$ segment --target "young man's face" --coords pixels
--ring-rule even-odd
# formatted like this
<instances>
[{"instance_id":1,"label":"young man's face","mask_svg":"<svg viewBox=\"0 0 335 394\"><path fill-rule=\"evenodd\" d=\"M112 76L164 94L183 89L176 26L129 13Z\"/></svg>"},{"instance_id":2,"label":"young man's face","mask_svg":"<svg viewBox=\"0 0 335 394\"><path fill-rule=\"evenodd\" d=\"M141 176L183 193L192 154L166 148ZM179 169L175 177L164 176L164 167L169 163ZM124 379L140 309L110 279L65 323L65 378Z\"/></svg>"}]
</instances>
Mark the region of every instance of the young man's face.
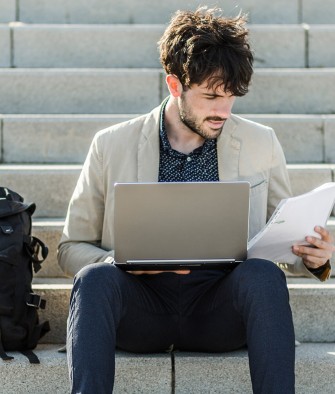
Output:
<instances>
[{"instance_id":1,"label":"young man's face","mask_svg":"<svg viewBox=\"0 0 335 394\"><path fill-rule=\"evenodd\" d=\"M205 139L215 139L221 134L225 121L231 115L231 111L235 100L235 97L228 93L224 92L223 88L211 89L207 88L207 82L200 85L193 84L190 88L184 91L179 98L178 102L180 119L191 130Z\"/></svg>"}]
</instances>

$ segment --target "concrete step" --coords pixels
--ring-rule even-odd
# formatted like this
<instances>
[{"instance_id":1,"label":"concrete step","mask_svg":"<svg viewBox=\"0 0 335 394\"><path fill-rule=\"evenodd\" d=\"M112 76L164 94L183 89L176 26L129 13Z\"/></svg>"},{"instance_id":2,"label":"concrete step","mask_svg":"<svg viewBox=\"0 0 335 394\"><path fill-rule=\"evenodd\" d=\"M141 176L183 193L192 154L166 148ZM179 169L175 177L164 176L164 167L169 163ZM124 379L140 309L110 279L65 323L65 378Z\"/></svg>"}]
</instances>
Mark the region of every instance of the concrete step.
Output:
<instances>
[{"instance_id":1,"label":"concrete step","mask_svg":"<svg viewBox=\"0 0 335 394\"><path fill-rule=\"evenodd\" d=\"M166 4L161 4L148 0L137 2L133 0L125 0L121 2L113 3L107 0L77 0L69 2L62 0L51 2L47 0L0 0L0 22L22 21L29 23L134 23L165 23L170 19L170 15L178 9L195 9L199 3L195 0L172 0ZM254 23L288 23L292 24L304 22L309 23L333 23L335 16L335 11L333 5L333 0L323 0L321 8L315 0L275 0L270 3L265 0L241 0L237 2L233 0L226 0L221 6L227 15L235 16L240 9L249 14L249 22ZM209 1L208 6L218 5L217 2Z\"/></svg>"},{"instance_id":2,"label":"concrete step","mask_svg":"<svg viewBox=\"0 0 335 394\"><path fill-rule=\"evenodd\" d=\"M16 12L16 0L0 0L0 23L15 21L17 17Z\"/></svg>"},{"instance_id":3,"label":"concrete step","mask_svg":"<svg viewBox=\"0 0 335 394\"><path fill-rule=\"evenodd\" d=\"M333 0L326 0L322 2L322 7L319 7L317 3L313 0L302 0L301 15L301 21L306 23L317 24L330 24L334 23L335 15L335 9Z\"/></svg>"},{"instance_id":4,"label":"concrete step","mask_svg":"<svg viewBox=\"0 0 335 394\"><path fill-rule=\"evenodd\" d=\"M57 250L64 226L65 221L64 219L36 218L38 219L33 218L33 227L32 231L33 235L39 238L48 246L49 252L47 259L43 263L42 268L35 276L38 278L60 278L65 276L62 270L59 266L57 260Z\"/></svg>"},{"instance_id":5,"label":"concrete step","mask_svg":"<svg viewBox=\"0 0 335 394\"><path fill-rule=\"evenodd\" d=\"M170 19L170 15L179 9L195 9L200 3L194 0L172 0L164 5L160 3L148 0L143 0L140 2L133 0L125 0L121 2L112 3L107 0L78 0L70 2L62 0L52 3L45 0L21 0L19 3L19 20L30 23L165 23ZM237 2L234 0L227 0L221 5L226 14L235 16L241 8L245 12L249 12L251 22L256 23L297 23L299 20L299 12L301 12L300 2L297 0L293 1L287 0L275 0L270 4L263 0L255 0L251 2L247 0L241 0ZM211 0L206 4L209 6L217 5L218 3Z\"/></svg>"},{"instance_id":6,"label":"concrete step","mask_svg":"<svg viewBox=\"0 0 335 394\"><path fill-rule=\"evenodd\" d=\"M143 0L139 3L134 0L125 0L121 2L111 4L108 0L78 0L70 2L63 0L52 2L45 0L18 0L17 4L16 19L30 23L165 23L170 19L170 15L177 9L194 9L200 4L194 0L172 0L167 4L161 4L148 0ZM233 0L227 0L220 5L224 10L226 15L235 16L240 9L249 14L249 20L253 23L298 23L302 22L317 23L332 23L334 19L334 10L332 0L324 0L321 8L311 0L275 0L270 3L265 0L241 0L237 2ZM3 17L3 21L12 21L14 16L12 11L15 7L15 0L2 0L10 3L11 12ZM208 6L218 5L217 2L209 1Z\"/></svg>"},{"instance_id":7,"label":"concrete step","mask_svg":"<svg viewBox=\"0 0 335 394\"><path fill-rule=\"evenodd\" d=\"M0 137L0 162L11 163L83 163L94 135L98 131L118 123L131 119L134 115L6 115L0 116L0 130L2 130L2 140Z\"/></svg>"},{"instance_id":8,"label":"concrete step","mask_svg":"<svg viewBox=\"0 0 335 394\"><path fill-rule=\"evenodd\" d=\"M162 72L156 69L111 69L1 69L0 74L0 106L2 113L48 113L52 114L63 113L125 113L142 113L150 110L161 102L162 98L161 92ZM131 94L129 94L129 86L131 86Z\"/></svg>"},{"instance_id":9,"label":"concrete step","mask_svg":"<svg viewBox=\"0 0 335 394\"><path fill-rule=\"evenodd\" d=\"M92 114L142 113L148 111L161 102L168 94L165 82L165 77L161 69L0 69L0 107L3 114L37 114L74 114L79 113ZM278 113L297 114L335 114L335 90L328 87L335 84L335 68L315 69L270 69L256 69L249 95L236 99L235 112L240 113L255 113L274 114ZM129 86L132 86L132 94L129 94Z\"/></svg>"},{"instance_id":10,"label":"concrete step","mask_svg":"<svg viewBox=\"0 0 335 394\"><path fill-rule=\"evenodd\" d=\"M66 213L67 207L75 186L80 172L81 166L71 165L29 165L25 166L15 165L0 165L0 177L2 185L16 191L22 195L26 201L31 201L36 203L38 207L34 217L44 217L63 218Z\"/></svg>"},{"instance_id":11,"label":"concrete step","mask_svg":"<svg viewBox=\"0 0 335 394\"><path fill-rule=\"evenodd\" d=\"M64 218L66 214L67 207L75 186L81 169L81 165L0 165L0 176L2 185L16 191L22 195L26 201L34 201L37 205L37 209L34 217ZM327 164L297 164L288 166L289 173L291 180L294 196L311 190L324 183L333 181L335 165Z\"/></svg>"},{"instance_id":12,"label":"concrete step","mask_svg":"<svg viewBox=\"0 0 335 394\"><path fill-rule=\"evenodd\" d=\"M7 51L1 54L2 61L0 66L7 67L11 62L12 55L12 67L21 68L35 67L40 68L59 68L64 67L103 68L122 67L120 68L160 67L159 58L157 48L157 42L165 29L165 25L49 25L32 25L13 22L10 26L12 31L10 36L8 26L2 25L0 36L6 47ZM329 43L333 42L335 34L335 25L328 26L290 25L250 25L251 42L255 53L255 67L262 67L324 67L333 67L335 64L333 47Z\"/></svg>"},{"instance_id":13,"label":"concrete step","mask_svg":"<svg viewBox=\"0 0 335 394\"><path fill-rule=\"evenodd\" d=\"M10 28L6 25L4 25L0 24L0 67L11 67L11 43ZM0 5L1 7L1 2Z\"/></svg>"},{"instance_id":14,"label":"concrete step","mask_svg":"<svg viewBox=\"0 0 335 394\"><path fill-rule=\"evenodd\" d=\"M249 94L242 98L236 101L235 110L241 113L265 113L269 114L282 113L293 114L297 113L304 114L331 114L335 113L335 105L326 102L326 100L335 100L335 91L329 88L335 81L335 68L326 68L324 69L260 69L255 72ZM309 96L314 91L314 100L310 100ZM319 88L320 96L315 93Z\"/></svg>"},{"instance_id":15,"label":"concrete step","mask_svg":"<svg viewBox=\"0 0 335 394\"><path fill-rule=\"evenodd\" d=\"M160 67L157 42L165 29L164 25L73 25L37 25L13 24L13 66L19 68L37 67L42 68L78 67L89 68L125 68ZM27 45L31 48L28 51Z\"/></svg>"},{"instance_id":16,"label":"concrete step","mask_svg":"<svg viewBox=\"0 0 335 394\"><path fill-rule=\"evenodd\" d=\"M195 394L210 393L219 393L252 394L252 389L249 374L249 369L247 352L240 351L224 354L217 354L175 353L175 373L176 387L175 392L179 394L187 394L191 392ZM335 349L334 344L303 344L296 349L296 364L295 368L296 380L296 394L316 394L314 393L330 394L334 392L334 382L326 376L332 376L335 371Z\"/></svg>"},{"instance_id":17,"label":"concrete step","mask_svg":"<svg viewBox=\"0 0 335 394\"><path fill-rule=\"evenodd\" d=\"M132 118L136 115L114 115L0 115L0 136L2 131L2 140L0 137L0 161L7 164L14 163L62 163L81 164L84 160L93 137L96 132L110 126ZM335 115L253 115L247 114L242 116L257 122L273 127L283 147L288 163L335 163Z\"/></svg>"},{"instance_id":18,"label":"concrete step","mask_svg":"<svg viewBox=\"0 0 335 394\"><path fill-rule=\"evenodd\" d=\"M322 283L312 279L302 278L288 278L288 284L290 295L290 301L292 309L295 327L296 339L301 342L335 342L334 318L335 314L335 279L330 279L327 283ZM49 320L51 325L51 330L42 340L43 343L64 343L66 334L66 323L70 293L72 287L71 280L67 279L62 279L34 278L33 290L47 300L47 306L45 310L40 310L40 314L41 320Z\"/></svg>"},{"instance_id":19,"label":"concrete step","mask_svg":"<svg viewBox=\"0 0 335 394\"><path fill-rule=\"evenodd\" d=\"M0 361L0 374L2 378L2 383L0 389L0 394L44 394L48 393L63 394L69 393L69 387L68 372L66 358L66 354L57 352L60 346L54 345L39 345L35 351L41 361L39 365L29 364L26 358L18 352L8 352L16 358L9 362L4 362ZM116 357L116 365L115 376L116 380L114 393L155 393L166 394L171 393L171 357L168 353L139 355L122 352L117 352Z\"/></svg>"},{"instance_id":20,"label":"concrete step","mask_svg":"<svg viewBox=\"0 0 335 394\"><path fill-rule=\"evenodd\" d=\"M141 355L117 351L116 356L116 371L114 393L164 394L172 393L181 394L226 393L247 394L252 393L249 371L247 353L244 349L239 351L219 354L190 353L176 352L172 354L145 354ZM57 352L58 346L52 345L39 345L35 351L41 361L41 365L32 365L28 363L25 357L16 352L10 353L16 358L10 362L0 362L0 373L2 377L2 384L0 388L0 394L43 394L47 393L64 394L69 393L68 373L65 354ZM330 378L335 372L335 344L327 344L305 343L296 348L296 394L332 394L334 390L334 383Z\"/></svg>"},{"instance_id":21,"label":"concrete step","mask_svg":"<svg viewBox=\"0 0 335 394\"><path fill-rule=\"evenodd\" d=\"M58 246L62 233L64 225L64 220L56 219L50 219L38 218L33 220L33 234L38 237L45 242L49 249L49 254L46 260L43 264L43 268L36 275L36 277L41 278L51 277L52 278L58 278L65 277L64 273L59 266L57 260L57 250ZM328 222L327 227L330 230L335 240L335 218L331 217ZM332 261L333 267L335 262L335 255ZM333 274L335 277L335 272Z\"/></svg>"},{"instance_id":22,"label":"concrete step","mask_svg":"<svg viewBox=\"0 0 335 394\"><path fill-rule=\"evenodd\" d=\"M309 67L335 67L335 51L334 47L333 42L335 35L335 25L309 25L308 28L308 63ZM333 15L332 22L328 23L333 23L335 15L335 9L334 5L330 8ZM315 5L315 1L313 4Z\"/></svg>"}]
</instances>

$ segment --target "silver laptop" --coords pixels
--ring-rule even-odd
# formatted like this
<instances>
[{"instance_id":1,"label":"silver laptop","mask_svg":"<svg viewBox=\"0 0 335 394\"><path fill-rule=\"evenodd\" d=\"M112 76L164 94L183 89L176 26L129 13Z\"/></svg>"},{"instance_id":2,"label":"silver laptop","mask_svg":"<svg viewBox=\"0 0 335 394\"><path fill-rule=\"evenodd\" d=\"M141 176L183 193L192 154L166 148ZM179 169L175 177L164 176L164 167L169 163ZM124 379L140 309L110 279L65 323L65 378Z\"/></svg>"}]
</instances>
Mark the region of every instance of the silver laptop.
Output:
<instances>
[{"instance_id":1,"label":"silver laptop","mask_svg":"<svg viewBox=\"0 0 335 394\"><path fill-rule=\"evenodd\" d=\"M236 265L247 258L248 225L249 213L249 196L250 184L246 182L196 182L192 183L116 183L115 188L115 216L114 220L115 236L115 265L126 270L151 270L209 268L218 268Z\"/></svg>"}]
</instances>

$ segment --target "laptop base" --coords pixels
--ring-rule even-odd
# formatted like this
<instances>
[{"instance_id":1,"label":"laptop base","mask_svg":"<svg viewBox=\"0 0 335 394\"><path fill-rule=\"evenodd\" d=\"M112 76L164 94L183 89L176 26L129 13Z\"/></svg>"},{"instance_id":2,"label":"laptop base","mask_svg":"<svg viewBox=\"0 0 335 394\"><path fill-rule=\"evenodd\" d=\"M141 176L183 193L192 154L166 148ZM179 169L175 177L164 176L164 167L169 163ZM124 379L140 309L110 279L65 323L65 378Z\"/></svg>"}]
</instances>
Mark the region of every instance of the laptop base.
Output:
<instances>
[{"instance_id":1,"label":"laptop base","mask_svg":"<svg viewBox=\"0 0 335 394\"><path fill-rule=\"evenodd\" d=\"M120 263L114 262L115 266L125 271L134 271L138 270L145 271L169 271L186 270L188 269L192 270L211 269L220 270L233 269L243 261L227 260L199 261L185 262L185 263L178 261L179 262L149 261L137 261L133 260L126 263Z\"/></svg>"}]
</instances>

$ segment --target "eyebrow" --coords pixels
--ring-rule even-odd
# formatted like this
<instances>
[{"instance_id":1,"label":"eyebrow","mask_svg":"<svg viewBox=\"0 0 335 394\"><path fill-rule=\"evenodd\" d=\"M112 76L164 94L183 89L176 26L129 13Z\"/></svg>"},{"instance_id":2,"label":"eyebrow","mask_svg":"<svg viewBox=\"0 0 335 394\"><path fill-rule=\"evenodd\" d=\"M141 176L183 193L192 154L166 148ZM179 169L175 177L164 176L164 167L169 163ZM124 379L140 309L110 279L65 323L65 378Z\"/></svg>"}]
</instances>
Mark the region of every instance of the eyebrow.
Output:
<instances>
[{"instance_id":1,"label":"eyebrow","mask_svg":"<svg viewBox=\"0 0 335 394\"><path fill-rule=\"evenodd\" d=\"M204 96L213 97L225 97L222 95L220 95L216 93L203 93Z\"/></svg>"},{"instance_id":2,"label":"eyebrow","mask_svg":"<svg viewBox=\"0 0 335 394\"><path fill-rule=\"evenodd\" d=\"M202 93L204 96L211 97L224 97L228 96L229 97L233 96L233 94L225 93L227 94L218 94L214 92L212 93L204 93L206 92Z\"/></svg>"}]
</instances>

